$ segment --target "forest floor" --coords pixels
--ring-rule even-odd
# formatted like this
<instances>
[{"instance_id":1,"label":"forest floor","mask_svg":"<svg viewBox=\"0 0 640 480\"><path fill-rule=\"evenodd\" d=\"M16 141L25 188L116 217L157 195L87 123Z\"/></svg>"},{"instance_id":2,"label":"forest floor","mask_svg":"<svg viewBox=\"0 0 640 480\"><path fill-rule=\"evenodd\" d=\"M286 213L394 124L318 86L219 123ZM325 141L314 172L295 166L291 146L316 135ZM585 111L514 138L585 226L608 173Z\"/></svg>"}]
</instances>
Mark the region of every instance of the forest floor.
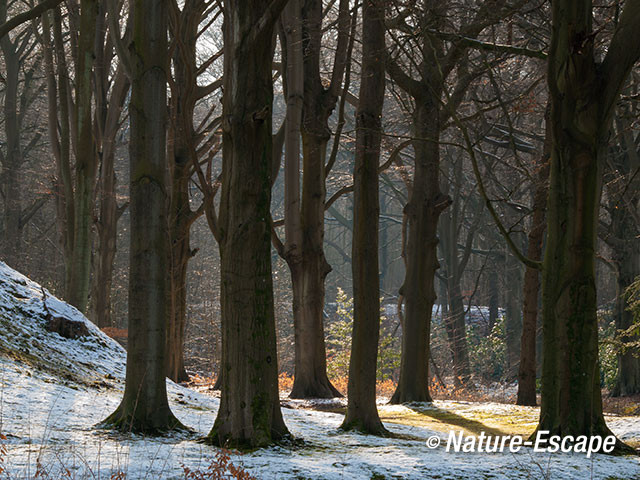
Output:
<instances>
[{"instance_id":1,"label":"forest floor","mask_svg":"<svg viewBox=\"0 0 640 480\"><path fill-rule=\"evenodd\" d=\"M207 475L207 469L216 463L217 450L198 441L212 426L219 403L215 395L167 382L170 402L175 415L195 433L156 438L116 434L95 427L118 406L123 391L126 356L123 349L86 320L74 309L47 294L43 304L43 292L39 286L0 263L0 479L46 478L53 479L185 479L185 469L196 473L187 478L216 478ZM506 435L529 435L535 427L538 413L537 408L495 403L441 400L428 404L393 406L380 399L379 406L381 417L394 437L382 438L339 431L345 401L296 401L282 398L284 419L292 434L303 441L293 446L277 446L244 454L232 453L229 460L261 479L586 479L640 479L640 458L596 454L589 458L582 454L542 454L526 447L517 453L447 453L445 446L450 431L468 434ZM640 416L607 415L607 423L619 437L636 446L640 441ZM85 323L88 334L72 341L46 330L47 309L50 317L62 317ZM438 437L442 443L438 448L428 449L426 443L430 437Z\"/></svg>"}]
</instances>

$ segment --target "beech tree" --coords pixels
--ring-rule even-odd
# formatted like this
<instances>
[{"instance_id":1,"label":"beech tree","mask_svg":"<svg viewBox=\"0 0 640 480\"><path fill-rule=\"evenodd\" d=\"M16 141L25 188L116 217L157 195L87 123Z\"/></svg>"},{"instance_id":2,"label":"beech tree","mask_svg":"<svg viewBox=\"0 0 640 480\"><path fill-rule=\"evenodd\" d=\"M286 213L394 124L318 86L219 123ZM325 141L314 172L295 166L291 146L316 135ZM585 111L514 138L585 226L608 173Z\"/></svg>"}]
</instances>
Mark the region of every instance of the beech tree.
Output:
<instances>
[{"instance_id":1,"label":"beech tree","mask_svg":"<svg viewBox=\"0 0 640 480\"><path fill-rule=\"evenodd\" d=\"M270 209L273 161L272 140L272 113L273 91L272 71L273 45L272 39L275 23L288 0L250 0L227 0L224 5L224 85L222 121L223 145L222 188L219 221L219 244L221 261L222 353L222 381L220 409L207 440L213 444L252 447L265 446L288 435L279 405L276 341L271 264L271 224Z\"/></svg>"},{"instance_id":2,"label":"beech tree","mask_svg":"<svg viewBox=\"0 0 640 480\"><path fill-rule=\"evenodd\" d=\"M93 129L96 146L96 154L99 165L98 180L96 187L96 214L95 218L96 246L93 255L92 276L90 298L90 319L101 328L113 326L111 296L118 229L118 221L128 206L128 202L118 203L116 196L117 179L115 170L116 148L116 138L120 129L122 113L130 84L126 63L118 59L115 71L110 67L116 58L114 43L128 43L131 33L130 24L123 39L119 38L119 30L107 27L107 10L104 3L100 3L96 20L96 51L94 81L95 112ZM116 15L113 11L109 15Z\"/></svg>"},{"instance_id":3,"label":"beech tree","mask_svg":"<svg viewBox=\"0 0 640 480\"><path fill-rule=\"evenodd\" d=\"M485 64L469 69L469 46L492 48L490 44L484 44L476 39L483 30L506 16L516 6L486 0L451 33L444 29L448 3L434 0L408 7L387 23L390 34L395 40L389 49L387 60L387 71L397 86L411 98L412 140L415 158L415 168L408 201L405 207L406 227L403 237L403 251L406 268L405 279L398 295L405 306L403 325L402 356L398 386L391 400L394 404L415 401L430 401L428 368L430 331L432 310L436 297L434 279L438 268L437 249L438 245L437 228L440 215L451 203L450 197L442 192L440 184L440 136L449 118L463 100L468 86L486 70ZM454 358L454 379L463 384L469 377L468 355L466 355L466 334L463 315L458 315L450 327ZM414 49L409 49L404 44L404 38L411 38Z\"/></svg>"},{"instance_id":4,"label":"beech tree","mask_svg":"<svg viewBox=\"0 0 640 480\"><path fill-rule=\"evenodd\" d=\"M321 62L323 31L323 0L291 1L283 15L283 51L286 64L283 70L287 99L287 113L285 137L285 242L274 236L274 243L280 255L286 260L291 273L295 338L295 364L294 383L290 396L294 398L329 398L341 395L329 381L326 371L326 355L323 312L325 299L325 279L331 270L324 253L324 224L326 204L326 181L336 154L327 157L328 143L331 137L328 121L337 103L347 63L351 57L348 53L350 16L348 0L340 0L338 8L336 49L329 84L325 87L321 73ZM301 135L303 172L301 189L299 162L300 146ZM338 132L333 142L340 142Z\"/></svg>"},{"instance_id":5,"label":"beech tree","mask_svg":"<svg viewBox=\"0 0 640 480\"><path fill-rule=\"evenodd\" d=\"M593 26L593 3L588 0L557 0L552 3L552 39L548 62L548 80L551 102L551 117L552 139L546 250L542 272L543 324L543 356L541 408L538 429L561 435L611 435L603 417L598 356L598 336L595 270L595 248L604 163L615 104L631 69L640 56L640 45L636 34L640 26L640 0L631 0L626 2L613 36L602 61L598 61Z\"/></svg>"},{"instance_id":6,"label":"beech tree","mask_svg":"<svg viewBox=\"0 0 640 480\"><path fill-rule=\"evenodd\" d=\"M132 94L129 109L131 126L130 147L130 213L129 322L127 365L124 396L117 410L104 421L104 425L128 432L159 433L183 427L170 411L166 390L166 374L165 337L169 312L167 307L168 281L167 275L168 243L166 206L167 200L166 136L167 110L166 92L168 64L167 53L167 2L151 0L136 0L132 2L133 32L130 50Z\"/></svg>"},{"instance_id":7,"label":"beech tree","mask_svg":"<svg viewBox=\"0 0 640 480\"><path fill-rule=\"evenodd\" d=\"M0 193L4 202L0 250L5 261L12 264L16 268L20 268L24 265L20 258L24 248L23 237L24 228L32 217L45 203L49 195L40 195L29 205L24 197L24 174L25 162L34 145L40 141L41 133L36 133L27 139L24 132L26 125L25 119L36 98L40 85L36 74L42 65L42 57L35 54L37 43L34 38L35 25L28 25L14 36L7 34L0 37L0 43L4 64L3 80L4 86L3 99L4 129L6 144L0 152L0 163L2 167L2 173L0 181ZM7 1L0 4L0 21L7 20Z\"/></svg>"},{"instance_id":8,"label":"beech tree","mask_svg":"<svg viewBox=\"0 0 640 480\"><path fill-rule=\"evenodd\" d=\"M98 14L97 0L82 0L79 13L77 4L72 3L68 15L74 46L71 50L75 65L75 84L71 82L63 32L63 17L60 7L54 8L53 23L49 18L48 11L43 17L43 44L47 79L49 135L58 170L56 192L58 220L63 249L65 267L64 298L83 313L87 308L90 286L91 258L91 237L93 224L94 192L98 163L92 118L94 97L92 83L95 49L96 22ZM53 29L53 42L50 36Z\"/></svg>"},{"instance_id":9,"label":"beech tree","mask_svg":"<svg viewBox=\"0 0 640 480\"><path fill-rule=\"evenodd\" d=\"M378 173L382 132L381 118L385 91L385 47L384 2L376 0L366 0L363 5L363 34L362 68L359 100L356 116L356 147L354 173L354 217L352 259L352 266L354 289L354 316L352 342L349 366L348 399L346 415L341 428L348 430L355 429L368 433L380 435L387 433L378 415L376 404L376 372L380 325L378 238L379 211Z\"/></svg>"},{"instance_id":10,"label":"beech tree","mask_svg":"<svg viewBox=\"0 0 640 480\"><path fill-rule=\"evenodd\" d=\"M640 338L634 330L634 314L629 306L627 290L640 273L640 194L638 172L640 168L640 158L637 152L637 135L630 126L637 115L637 109L626 105L619 107L614 123L617 141L609 150L605 172L606 202L602 202L611 221L601 220L599 225L600 237L609 246L616 279L616 297L614 303L613 314L616 327L620 333L622 342L618 357L618 373L615 387L612 393L616 395L632 395L640 393L640 359L637 355L637 348L629 345Z\"/></svg>"},{"instance_id":11,"label":"beech tree","mask_svg":"<svg viewBox=\"0 0 640 480\"><path fill-rule=\"evenodd\" d=\"M218 56L214 55L197 65L197 44L201 34L211 25L221 12L215 3L202 0L187 0L180 9L177 2L171 0L169 21L173 54L172 59L171 96L169 104L170 114L168 151L170 170L170 199L168 207L168 228L170 240L169 262L170 270L170 318L167 339L168 365L168 375L173 381L181 382L190 380L185 370L184 347L186 319L187 271L189 261L198 251L191 248L190 233L193 223L204 213L205 203L201 203L196 209L191 208L190 186L195 171L201 161L215 144L216 136L207 134L213 125L209 118L212 112L208 112L198 130L194 126L194 114L197 102L220 87L221 82L217 80L205 85L198 85L198 78ZM203 19L208 19L205 28L199 28Z\"/></svg>"}]
</instances>

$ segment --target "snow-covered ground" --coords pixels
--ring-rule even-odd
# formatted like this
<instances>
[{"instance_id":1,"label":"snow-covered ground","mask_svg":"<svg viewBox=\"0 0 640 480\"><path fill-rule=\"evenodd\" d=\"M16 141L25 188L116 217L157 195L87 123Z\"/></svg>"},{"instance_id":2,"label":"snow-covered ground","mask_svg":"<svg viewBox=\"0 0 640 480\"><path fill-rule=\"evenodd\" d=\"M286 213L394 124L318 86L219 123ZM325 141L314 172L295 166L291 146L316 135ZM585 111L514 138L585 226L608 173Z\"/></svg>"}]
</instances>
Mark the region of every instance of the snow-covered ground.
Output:
<instances>
[{"instance_id":1,"label":"snow-covered ground","mask_svg":"<svg viewBox=\"0 0 640 480\"><path fill-rule=\"evenodd\" d=\"M196 437L206 434L212 426L218 406L217 398L167 382L171 405L178 418L198 433L192 436L176 435L165 438L147 438L114 434L93 427L117 407L122 393L125 362L124 350L87 321L90 336L75 340L65 339L44 329L45 313L39 286L0 263L0 432L5 435L6 456L0 452L0 478L33 478L40 464L47 470L50 478L109 479L121 471L130 479L161 479L184 478L183 466L204 471L215 457L216 449L198 442ZM387 439L337 431L343 415L304 408L283 408L285 420L292 434L305 440L302 445L262 449L252 453L232 456L233 461L261 479L557 479L640 479L640 462L637 458L596 455L590 459L578 454L535 454L528 448L517 454L448 453L441 447L431 450L426 447L425 440L434 435L446 439L446 433L418 426L387 423L387 428L400 437ZM626 439L640 439L640 419L624 417L609 422L614 431ZM47 294L47 306L52 314L86 322L77 311ZM463 404L464 408L508 415L512 406L492 404ZM385 413L402 415L412 410L405 407L384 407ZM436 402L436 408L464 410L454 402ZM304 407L304 403L288 402L291 407ZM417 409L434 408L424 404Z\"/></svg>"}]
</instances>

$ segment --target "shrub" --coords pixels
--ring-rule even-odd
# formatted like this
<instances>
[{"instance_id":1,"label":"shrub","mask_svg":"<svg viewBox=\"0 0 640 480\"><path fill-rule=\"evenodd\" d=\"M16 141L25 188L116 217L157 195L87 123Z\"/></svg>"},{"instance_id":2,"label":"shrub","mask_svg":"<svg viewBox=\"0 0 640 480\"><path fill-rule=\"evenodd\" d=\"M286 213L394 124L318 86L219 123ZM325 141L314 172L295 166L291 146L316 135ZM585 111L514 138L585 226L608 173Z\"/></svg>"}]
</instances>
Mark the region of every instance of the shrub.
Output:
<instances>
[{"instance_id":1,"label":"shrub","mask_svg":"<svg viewBox=\"0 0 640 480\"><path fill-rule=\"evenodd\" d=\"M337 306L336 317L328 326L326 331L327 337L327 372L332 379L347 378L349 371L349 362L353 324L353 299L349 298L342 289L338 288L336 300ZM382 382L393 379L400 365L400 349L395 338L385 328L381 326L378 353L377 376L378 381Z\"/></svg>"},{"instance_id":2,"label":"shrub","mask_svg":"<svg viewBox=\"0 0 640 480\"><path fill-rule=\"evenodd\" d=\"M495 323L489 335L483 335L479 328L472 327L468 327L467 334L469 349L470 359L473 372L481 377L485 380L497 381L502 380L506 371L506 342L504 326L505 321L504 316L500 316Z\"/></svg>"}]
</instances>

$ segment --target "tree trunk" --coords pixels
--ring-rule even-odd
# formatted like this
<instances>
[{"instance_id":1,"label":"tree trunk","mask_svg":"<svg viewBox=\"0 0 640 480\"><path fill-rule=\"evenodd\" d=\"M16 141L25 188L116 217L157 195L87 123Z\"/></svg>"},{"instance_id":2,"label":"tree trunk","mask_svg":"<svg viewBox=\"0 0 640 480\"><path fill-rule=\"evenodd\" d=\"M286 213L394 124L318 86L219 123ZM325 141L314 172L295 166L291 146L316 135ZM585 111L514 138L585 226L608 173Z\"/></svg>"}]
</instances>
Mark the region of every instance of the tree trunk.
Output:
<instances>
[{"instance_id":1,"label":"tree trunk","mask_svg":"<svg viewBox=\"0 0 640 480\"><path fill-rule=\"evenodd\" d=\"M113 266L116 252L118 212L117 202L115 198L115 188L116 178L113 166L114 157L113 153L102 158L101 176L99 186L100 201L98 221L96 225L97 229L97 251L94 257L94 272L91 293L91 301L92 319L97 326L101 328L113 326L111 314L111 297Z\"/></svg>"},{"instance_id":2,"label":"tree trunk","mask_svg":"<svg viewBox=\"0 0 640 480\"><path fill-rule=\"evenodd\" d=\"M191 210L189 187L194 165L198 160L196 150L197 141L193 125L194 110L198 96L196 66L196 43L198 36L198 27L205 7L204 2L191 0L184 3L182 10L171 26L171 32L177 45L173 58L173 73L174 79L171 85L169 144L168 152L170 160L171 186L168 220L168 228L170 239L170 282L171 309L167 340L168 364L167 376L178 383L190 380L185 368L184 350L186 319L187 275L188 262L197 251L190 248L190 228L201 212Z\"/></svg>"},{"instance_id":3,"label":"tree trunk","mask_svg":"<svg viewBox=\"0 0 640 480\"><path fill-rule=\"evenodd\" d=\"M130 82L122 66L117 69L111 82L109 82L108 74L110 70L106 64L110 61L113 52L98 50L96 61L96 117L94 129L100 162L100 171L97 196L99 201L98 216L96 223L97 237L97 247L95 252L90 300L91 318L100 328L113 326L111 314L111 298L113 265L116 253L117 231L118 220L124 210L118 207L116 196L116 187L117 181L114 167L116 140L123 106L130 86ZM104 24L105 12L101 9L99 26ZM109 84L111 83L110 95L108 95Z\"/></svg>"},{"instance_id":4,"label":"tree trunk","mask_svg":"<svg viewBox=\"0 0 640 480\"><path fill-rule=\"evenodd\" d=\"M455 277L447 269L448 274L449 315L445 320L445 324L453 361L454 375L454 388L460 388L468 385L470 377L470 365L466 333L465 311L463 299L459 280L455 281Z\"/></svg>"},{"instance_id":5,"label":"tree trunk","mask_svg":"<svg viewBox=\"0 0 640 480\"><path fill-rule=\"evenodd\" d=\"M491 333L498 319L499 313L500 301L499 297L498 272L494 265L494 261L489 260L490 265L488 271L489 311L489 322L487 336Z\"/></svg>"},{"instance_id":6,"label":"tree trunk","mask_svg":"<svg viewBox=\"0 0 640 480\"><path fill-rule=\"evenodd\" d=\"M551 126L553 133L550 174L546 252L543 267L543 328L544 342L541 409L538 429L562 436L575 435L611 435L603 417L598 354L597 300L595 276L595 258L596 236L602 181L602 170L613 109L621 88L633 65L640 55L640 47L634 33L638 28L640 3L632 2L626 4L616 31L602 63L598 64L595 60L591 2L582 0L553 1L553 32L548 64L548 79L552 103Z\"/></svg>"},{"instance_id":7,"label":"tree trunk","mask_svg":"<svg viewBox=\"0 0 640 480\"><path fill-rule=\"evenodd\" d=\"M450 161L449 175L454 179L450 184L454 186L453 192L449 192L449 184L444 184L442 188L447 195L451 193L453 197L452 204L447 212L440 220L440 235L442 239L441 248L446 269L446 283L449 308L447 316L443 318L453 363L454 383L455 388L459 388L467 384L470 377L470 367L466 334L465 308L462 295L461 282L463 273L470 254L464 254L461 259L458 245L460 232L460 218L462 206L463 164L459 161L455 162ZM470 230L467 242L472 242L474 233Z\"/></svg>"},{"instance_id":8,"label":"tree trunk","mask_svg":"<svg viewBox=\"0 0 640 480\"><path fill-rule=\"evenodd\" d=\"M438 139L440 132L438 105L424 102L417 103L413 118L415 162L414 181L409 200L404 210L408 220L408 231L405 252L406 273L404 282L400 292L404 299L405 309L402 327L402 351L400 372L398 384L390 403L402 403L416 401L430 401L428 364L430 331L432 311L436 299L435 286L435 274L439 266L437 255L438 240L437 227L440 214L450 203L449 197L440 191L439 180L440 156Z\"/></svg>"},{"instance_id":9,"label":"tree trunk","mask_svg":"<svg viewBox=\"0 0 640 480\"><path fill-rule=\"evenodd\" d=\"M505 377L507 381L511 382L516 379L519 371L520 353L520 341L522 334L522 310L523 298L522 300L523 279L521 263L512 255L507 250L505 253L505 291L506 295L505 314L505 324L506 364Z\"/></svg>"},{"instance_id":10,"label":"tree trunk","mask_svg":"<svg viewBox=\"0 0 640 480\"><path fill-rule=\"evenodd\" d=\"M2 190L4 202L4 210L2 248L3 260L17 268L21 267L19 261L22 254L22 229L20 224L21 210L21 196L20 173L22 166L22 156L20 142L20 123L18 113L18 87L20 67L20 55L16 50L16 46L11 40L9 35L5 35L0 41L5 64L4 121L4 126L6 138L6 153L3 158L2 169ZM6 21L6 2L2 9L0 22Z\"/></svg>"},{"instance_id":11,"label":"tree trunk","mask_svg":"<svg viewBox=\"0 0 640 480\"><path fill-rule=\"evenodd\" d=\"M629 329L634 323L633 312L628 309L625 294L626 290L637 277L640 267L640 252L630 244L626 252L619 252L615 263L618 267L617 284L617 296L614 308L614 316L616 328L620 330ZM634 395L640 393L640 360L638 356L638 347L632 347L624 350L618 357L618 377L615 391L616 395ZM637 342L640 338L639 334L624 338L626 342Z\"/></svg>"},{"instance_id":12,"label":"tree trunk","mask_svg":"<svg viewBox=\"0 0 640 480\"><path fill-rule=\"evenodd\" d=\"M309 255L309 248L318 250L323 261L324 207L324 155L316 155L315 162L306 161L304 165L305 190L304 211L307 219L314 219L313 225L303 221L300 194L300 138L304 98L304 59L302 45L302 25L300 0L290 0L282 15L286 44L286 69L285 73L287 104L287 112L285 136L285 231L286 239L284 255L290 270L292 283L295 348L295 368L294 381L290 398L329 398L341 395L329 382L326 372L326 356L323 323L324 291L324 275L319 275L315 266L318 260ZM326 142L315 149L326 149ZM317 196L308 195L314 188ZM314 156L308 153L305 158L309 159Z\"/></svg>"},{"instance_id":13,"label":"tree trunk","mask_svg":"<svg viewBox=\"0 0 640 480\"><path fill-rule=\"evenodd\" d=\"M301 303L294 306L295 354L295 373L290 398L329 398L341 395L328 379L326 372L326 352L324 332L324 322L325 278L331 270L324 253L324 220L326 189L325 185L326 175L325 169L327 146L331 133L328 127L328 120L337 101L335 80L342 81L343 59L336 58L332 74L332 85L327 89L323 86L320 74L320 63L323 11L322 0L304 0L299 11L301 17L300 36L296 33L288 51L293 68L302 67L303 78L296 81L292 86L290 101L294 101L293 95L303 95L302 125L303 175L301 205L295 227L291 222L287 235L292 234L292 242L287 236L287 253L292 257L288 262L291 268L294 298ZM347 2L340 0L339 29L344 29L344 16L348 15ZM336 56L344 55L344 32L340 30ZM294 215L294 207L290 205L288 216ZM297 248L293 251L294 241ZM290 180L293 174L290 170Z\"/></svg>"},{"instance_id":14,"label":"tree trunk","mask_svg":"<svg viewBox=\"0 0 640 480\"><path fill-rule=\"evenodd\" d=\"M640 245L639 226L635 223L629 208L635 208L640 202L640 194L633 186L628 184L630 176L636 171L637 166L631 164L630 154L622 154L618 160L614 160L617 175L625 175L618 181L624 186L613 193L609 191L611 222L610 234L612 238L610 244L612 251L612 262L616 268L616 298L613 311L616 329L621 330L628 330L634 323L633 312L629 310L626 298L626 290L640 274ZM618 377L613 393L617 395L632 395L640 393L640 358L638 358L638 346L625 348L618 356ZM624 336L624 342L636 342L640 339L640 335ZM628 191L629 198L624 201L622 197L624 193L623 188ZM626 148L635 148L632 138L628 143Z\"/></svg>"},{"instance_id":15,"label":"tree trunk","mask_svg":"<svg viewBox=\"0 0 640 480\"><path fill-rule=\"evenodd\" d=\"M518 373L518 391L516 405L536 406L537 402L536 393L536 383L537 363L536 356L538 333L538 307L540 288L540 271L527 265L525 269L523 284L523 310L522 331L520 351L520 361ZM551 129L549 123L549 109L547 109L546 119L544 152L538 167L533 195L533 213L528 237L527 256L533 260L540 261L542 256L546 214L546 203L548 191L549 159L551 144Z\"/></svg>"},{"instance_id":16,"label":"tree trunk","mask_svg":"<svg viewBox=\"0 0 640 480\"><path fill-rule=\"evenodd\" d=\"M152 0L137 0L132 4L134 20L133 41L131 45L132 77L132 92L129 110L131 119L130 166L131 221L129 287L129 326L127 367L124 397L116 411L104 423L125 431L156 433L182 427L169 408L166 390L165 334L169 312L167 299L168 289L167 269L168 245L166 206L167 201L165 140L166 130L167 34L166 3Z\"/></svg>"},{"instance_id":17,"label":"tree trunk","mask_svg":"<svg viewBox=\"0 0 640 480\"><path fill-rule=\"evenodd\" d=\"M270 212L272 156L272 112L273 88L271 71L273 54L272 41L274 23L286 1L271 5L260 0L229 1L225 3L223 32L224 37L223 160L223 180L219 222L220 230L222 334L222 385L220 409L207 441L221 446L258 447L267 445L288 435L279 406L276 339L271 268L271 235Z\"/></svg>"},{"instance_id":18,"label":"tree trunk","mask_svg":"<svg viewBox=\"0 0 640 480\"><path fill-rule=\"evenodd\" d=\"M76 60L75 119L76 156L74 206L74 235L71 262L70 282L67 289L66 300L82 312L86 312L90 283L91 261L91 237L93 221L94 195L94 186L97 170L97 164L92 119L92 101L93 95L92 80L95 51L95 31L98 12L98 2L94 0L80 0L81 12L78 45L78 56Z\"/></svg>"},{"instance_id":19,"label":"tree trunk","mask_svg":"<svg viewBox=\"0 0 640 480\"><path fill-rule=\"evenodd\" d=\"M70 160L70 126L68 70L61 28L62 20L60 9L56 8L53 13L53 23L48 12L42 16L43 32L43 43L44 61L47 79L48 119L48 126L49 138L56 164L56 178L54 182L54 188L56 200L56 214L64 265L64 290L66 299L70 283L71 271L71 259L73 250L74 214L73 187Z\"/></svg>"},{"instance_id":20,"label":"tree trunk","mask_svg":"<svg viewBox=\"0 0 640 480\"><path fill-rule=\"evenodd\" d=\"M172 175L171 198L169 208L169 226L170 252L169 256L170 274L170 290L171 306L167 340L167 376L177 383L190 380L184 364L184 347L186 320L186 296L187 272L188 262L195 252L190 249L190 231L193 213L190 207L188 187L191 175L190 160L180 145L178 136L174 136L175 146L174 154L172 158Z\"/></svg>"},{"instance_id":21,"label":"tree trunk","mask_svg":"<svg viewBox=\"0 0 640 480\"><path fill-rule=\"evenodd\" d=\"M363 33L362 74L359 105L356 114L356 147L354 173L354 218L352 259L354 298L354 313L353 332L349 371L347 411L341 429L356 429L367 433L380 435L388 433L379 418L376 406L376 383L377 361L380 321L378 240L379 209L378 170L382 129L381 118L385 88L384 50L385 46L384 2L373 0L363 3Z\"/></svg>"},{"instance_id":22,"label":"tree trunk","mask_svg":"<svg viewBox=\"0 0 640 480\"><path fill-rule=\"evenodd\" d=\"M303 190L301 206L302 254L299 270L292 274L292 282L298 283L293 287L298 295L294 295L294 300L299 298L301 305L293 311L299 315L294 321L296 345L295 350L295 375L291 398L308 398L312 397L329 398L341 395L329 381L326 372L326 352L324 330L325 279L331 269L324 256L325 162L328 134L319 134L318 130L325 130L313 120L314 125L310 127L311 119L307 118L302 132L303 154Z\"/></svg>"}]
</instances>

